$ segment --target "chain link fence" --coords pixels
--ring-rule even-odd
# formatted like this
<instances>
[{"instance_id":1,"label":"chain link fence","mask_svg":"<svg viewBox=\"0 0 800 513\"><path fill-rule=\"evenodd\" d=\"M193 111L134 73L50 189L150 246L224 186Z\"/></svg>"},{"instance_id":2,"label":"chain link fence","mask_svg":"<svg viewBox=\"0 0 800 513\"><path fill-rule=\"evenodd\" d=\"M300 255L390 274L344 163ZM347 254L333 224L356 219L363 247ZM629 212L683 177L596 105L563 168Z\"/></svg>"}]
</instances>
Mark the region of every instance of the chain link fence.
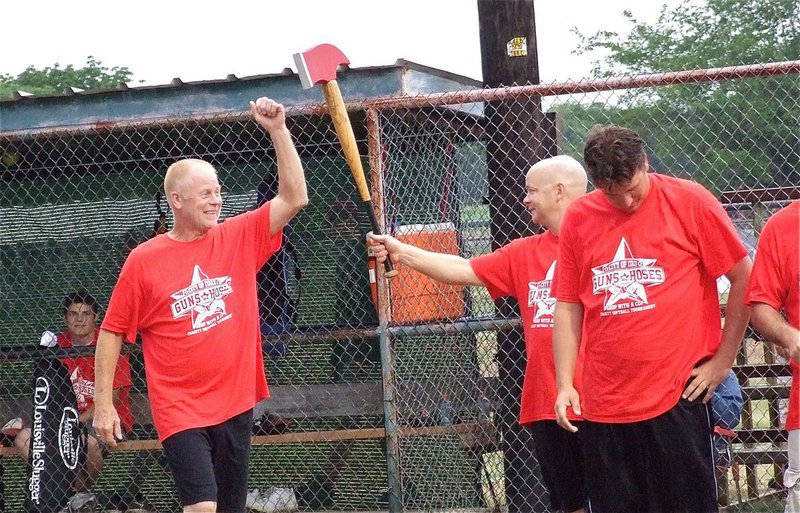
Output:
<instances>
[{"instance_id":1,"label":"chain link fence","mask_svg":"<svg viewBox=\"0 0 800 513\"><path fill-rule=\"evenodd\" d=\"M514 301L493 302L483 288L441 285L405 267L390 281L367 257L365 238L370 224L359 203L329 118L320 106L288 106L289 124L305 168L311 201L285 231L286 245L259 274L263 345L272 398L256 406L250 485L274 511L548 511L549 501L533 454L531 433L516 422L526 357ZM661 172L700 181L719 197L751 252L769 214L800 194L800 80L800 62L734 68L360 101L348 106L370 180L377 213L389 234L426 249L474 258L535 229L521 205L526 170L538 159L563 153L581 160L584 135L596 123L615 123L635 129L647 142L651 166ZM40 348L42 331L77 334L81 323L99 323L124 259L132 248L171 227L171 215L161 193L165 168L180 157L201 157L216 165L223 188L223 219L254 208L275 193L275 160L268 138L244 112L186 118L134 120L108 127L75 127L0 134L0 356L0 422L7 422L2 455L4 512L24 511L31 494L27 477L36 469L20 456L19 430L37 422L37 374L66 371L81 410L93 393L92 348ZM757 334L748 331L735 370L746 396L744 414L732 440L732 461L719 467L719 503L731 512L782 511L781 473L786 459L783 425L788 399L790 368ZM61 508L76 491L86 492L84 510L180 511L151 421L140 344L125 344L130 373L124 387L134 422L119 450L101 453L105 462L96 479L82 448L76 451L76 472L56 483ZM68 313L86 302L61 303L73 291L88 291L100 306L97 314ZM720 283L721 305L726 301L726 283ZM79 421L74 428L91 439Z\"/></svg>"}]
</instances>

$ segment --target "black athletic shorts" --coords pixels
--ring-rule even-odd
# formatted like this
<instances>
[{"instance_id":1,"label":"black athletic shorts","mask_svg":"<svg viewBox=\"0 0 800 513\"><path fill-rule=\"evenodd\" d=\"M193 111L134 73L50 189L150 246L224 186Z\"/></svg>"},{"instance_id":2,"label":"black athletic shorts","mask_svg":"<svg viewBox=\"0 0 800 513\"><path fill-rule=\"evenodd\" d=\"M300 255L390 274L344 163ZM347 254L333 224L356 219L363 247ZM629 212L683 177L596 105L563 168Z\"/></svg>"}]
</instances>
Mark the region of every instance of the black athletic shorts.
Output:
<instances>
[{"instance_id":1,"label":"black athletic shorts","mask_svg":"<svg viewBox=\"0 0 800 513\"><path fill-rule=\"evenodd\" d=\"M555 420L534 421L530 426L533 436L536 456L539 463L544 481L550 496L551 510L570 512L586 507L587 499L584 477L584 462L579 438L583 435L583 421L572 422L578 429L578 433L572 433L560 427Z\"/></svg>"},{"instance_id":2,"label":"black athletic shorts","mask_svg":"<svg viewBox=\"0 0 800 513\"><path fill-rule=\"evenodd\" d=\"M247 493L249 458L254 411L250 409L220 424L212 426L185 430L168 437L162 444L175 483L177 494L182 505L186 506L206 501L217 501L217 511L228 513L244 513Z\"/></svg>"},{"instance_id":3,"label":"black athletic shorts","mask_svg":"<svg viewBox=\"0 0 800 513\"><path fill-rule=\"evenodd\" d=\"M718 511L716 482L712 449L712 429L708 407L699 400L692 402L681 398L676 406L655 418L639 422L615 424L584 421L582 442L589 502L593 513L635 512L640 513L709 513Z\"/></svg>"}]
</instances>

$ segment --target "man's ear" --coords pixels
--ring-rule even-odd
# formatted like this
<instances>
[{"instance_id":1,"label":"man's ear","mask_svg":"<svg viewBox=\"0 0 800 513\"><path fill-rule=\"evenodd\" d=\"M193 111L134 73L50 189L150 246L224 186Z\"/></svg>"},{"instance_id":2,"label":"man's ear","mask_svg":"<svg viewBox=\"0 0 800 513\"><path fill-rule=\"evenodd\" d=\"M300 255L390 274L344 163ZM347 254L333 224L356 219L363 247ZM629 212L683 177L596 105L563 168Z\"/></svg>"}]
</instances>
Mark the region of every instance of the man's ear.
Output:
<instances>
[{"instance_id":1,"label":"man's ear","mask_svg":"<svg viewBox=\"0 0 800 513\"><path fill-rule=\"evenodd\" d=\"M177 191L172 191L169 195L169 202L168 200L169 206L174 210L182 208L182 199L180 195Z\"/></svg>"}]
</instances>

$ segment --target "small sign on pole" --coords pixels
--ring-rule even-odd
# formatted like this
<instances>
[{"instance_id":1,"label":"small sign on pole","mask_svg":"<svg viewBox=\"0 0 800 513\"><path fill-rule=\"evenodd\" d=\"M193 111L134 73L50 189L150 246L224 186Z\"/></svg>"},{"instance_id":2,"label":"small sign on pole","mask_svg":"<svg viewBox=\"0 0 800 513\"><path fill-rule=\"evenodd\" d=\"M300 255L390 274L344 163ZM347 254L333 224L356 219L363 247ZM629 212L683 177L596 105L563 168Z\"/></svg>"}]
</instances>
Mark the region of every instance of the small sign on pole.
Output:
<instances>
[{"instance_id":1,"label":"small sign on pole","mask_svg":"<svg viewBox=\"0 0 800 513\"><path fill-rule=\"evenodd\" d=\"M527 56L527 37L513 37L507 44L507 53L509 57L520 57Z\"/></svg>"}]
</instances>

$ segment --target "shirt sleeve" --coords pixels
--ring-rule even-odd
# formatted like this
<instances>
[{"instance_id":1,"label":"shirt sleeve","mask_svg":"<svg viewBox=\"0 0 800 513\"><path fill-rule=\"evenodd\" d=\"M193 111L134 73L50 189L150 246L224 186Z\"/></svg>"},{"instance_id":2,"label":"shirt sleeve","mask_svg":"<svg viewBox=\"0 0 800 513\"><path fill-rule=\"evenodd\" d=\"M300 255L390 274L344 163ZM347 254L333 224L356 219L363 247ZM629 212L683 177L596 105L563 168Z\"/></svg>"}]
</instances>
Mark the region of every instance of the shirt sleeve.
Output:
<instances>
[{"instance_id":1,"label":"shirt sleeve","mask_svg":"<svg viewBox=\"0 0 800 513\"><path fill-rule=\"evenodd\" d=\"M768 305L776 310L780 310L786 302L789 293L788 284L792 281L783 277L783 266L781 262L779 235L772 217L767 223L761 233L757 247L753 268L748 284L745 302L751 306L755 303L762 303Z\"/></svg>"},{"instance_id":2,"label":"shirt sleeve","mask_svg":"<svg viewBox=\"0 0 800 513\"><path fill-rule=\"evenodd\" d=\"M135 253L131 253L122 268L119 278L111 296L101 328L110 332L123 334L124 341L135 342L137 333L141 300L140 291L133 285L139 281L136 275Z\"/></svg>"},{"instance_id":3,"label":"shirt sleeve","mask_svg":"<svg viewBox=\"0 0 800 513\"><path fill-rule=\"evenodd\" d=\"M722 206L711 193L699 186L701 190L701 200L698 204L698 210L696 214L696 220L699 230L698 249L701 261L710 274L717 278L731 270L738 262L748 254L747 250L740 238L730 218Z\"/></svg>"},{"instance_id":4,"label":"shirt sleeve","mask_svg":"<svg viewBox=\"0 0 800 513\"><path fill-rule=\"evenodd\" d=\"M470 259L470 264L474 272L483 283L492 298L497 299L501 297L514 295L514 288L512 272L513 252L512 243L491 253Z\"/></svg>"},{"instance_id":5,"label":"shirt sleeve","mask_svg":"<svg viewBox=\"0 0 800 513\"><path fill-rule=\"evenodd\" d=\"M562 220L559 236L557 263L555 270L555 274L552 285L551 295L559 301L573 303L580 303L580 280L581 272L578 253L578 237L574 225L574 217L568 208Z\"/></svg>"},{"instance_id":6,"label":"shirt sleeve","mask_svg":"<svg viewBox=\"0 0 800 513\"><path fill-rule=\"evenodd\" d=\"M272 255L280 248L283 241L283 229L274 234L270 234L270 212L271 200L256 209L249 211L225 221L225 223L230 223L229 228L240 230L240 236L251 242L255 245L256 269L261 268Z\"/></svg>"}]
</instances>

